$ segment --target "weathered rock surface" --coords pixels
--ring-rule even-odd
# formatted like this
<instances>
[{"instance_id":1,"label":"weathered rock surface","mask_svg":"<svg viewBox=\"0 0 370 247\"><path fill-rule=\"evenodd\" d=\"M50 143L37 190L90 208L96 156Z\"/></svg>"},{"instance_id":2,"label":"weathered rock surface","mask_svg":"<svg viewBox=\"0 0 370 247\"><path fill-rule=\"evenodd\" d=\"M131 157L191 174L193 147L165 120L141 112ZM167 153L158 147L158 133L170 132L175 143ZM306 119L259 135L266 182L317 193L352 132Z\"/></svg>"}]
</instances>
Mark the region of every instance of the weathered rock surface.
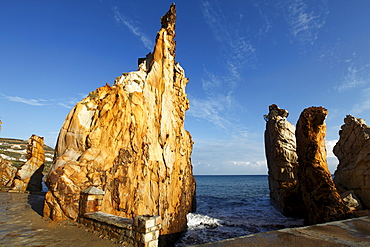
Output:
<instances>
[{"instance_id":1,"label":"weathered rock surface","mask_svg":"<svg viewBox=\"0 0 370 247\"><path fill-rule=\"evenodd\" d=\"M56 220L68 218L77 219L79 197L82 190L94 186L105 191L101 207L102 211L108 213L132 219L136 215L160 215L163 221L161 235L183 232L187 227L186 214L194 209L195 182L190 158L193 143L190 135L184 128L185 112L190 106L184 89L188 81L182 68L175 60L175 29L176 11L174 3L167 14L161 18L162 27L158 33L153 53L148 54L145 59L139 59L139 67L137 71L123 74L116 79L114 85L101 87L91 93L71 110L59 133L54 163L46 179L49 191L46 195L44 215Z\"/></svg>"},{"instance_id":2,"label":"weathered rock surface","mask_svg":"<svg viewBox=\"0 0 370 247\"><path fill-rule=\"evenodd\" d=\"M302 218L303 206L299 190L299 186L297 174L298 168L298 158L296 152L296 146L295 129L294 125L287 121L288 111L280 108L274 104L269 106L269 114L265 116L266 123L265 138L265 151L268 167L270 196L271 204L285 216L292 217Z\"/></svg>"},{"instance_id":3,"label":"weathered rock surface","mask_svg":"<svg viewBox=\"0 0 370 247\"><path fill-rule=\"evenodd\" d=\"M333 150L339 161L338 167L335 173L334 181L338 189L342 192L350 190L353 190L362 203L366 208L370 208L370 132L370 128L366 125L365 120L348 115L347 115L339 132L340 138Z\"/></svg>"},{"instance_id":4,"label":"weathered rock surface","mask_svg":"<svg viewBox=\"0 0 370 247\"><path fill-rule=\"evenodd\" d=\"M17 171L17 168L13 166L11 162L5 160L0 156L0 186L3 186L10 187L13 181Z\"/></svg>"},{"instance_id":5,"label":"weathered rock surface","mask_svg":"<svg viewBox=\"0 0 370 247\"><path fill-rule=\"evenodd\" d=\"M12 185L12 190L19 191L41 191L42 187L41 183L43 175L42 172L44 167L45 157L45 152L43 148L44 142L44 138L34 135L29 138L28 142L26 159L27 159L26 163L18 169Z\"/></svg>"},{"instance_id":6,"label":"weathered rock surface","mask_svg":"<svg viewBox=\"0 0 370 247\"><path fill-rule=\"evenodd\" d=\"M363 208L360 200L358 199L353 190L351 190L340 194L341 197L345 205L351 210L362 210Z\"/></svg>"},{"instance_id":7,"label":"weathered rock surface","mask_svg":"<svg viewBox=\"0 0 370 247\"><path fill-rule=\"evenodd\" d=\"M311 107L306 109L302 112L298 121L296 131L297 151L299 167L298 172L298 177L302 197L305 208L305 215L304 219L306 224L314 224L344 219L348 216L349 210L344 204L335 186L330 174L326 160L326 151L325 140L326 130L325 119L328 113L326 109L322 107Z\"/></svg>"}]
</instances>

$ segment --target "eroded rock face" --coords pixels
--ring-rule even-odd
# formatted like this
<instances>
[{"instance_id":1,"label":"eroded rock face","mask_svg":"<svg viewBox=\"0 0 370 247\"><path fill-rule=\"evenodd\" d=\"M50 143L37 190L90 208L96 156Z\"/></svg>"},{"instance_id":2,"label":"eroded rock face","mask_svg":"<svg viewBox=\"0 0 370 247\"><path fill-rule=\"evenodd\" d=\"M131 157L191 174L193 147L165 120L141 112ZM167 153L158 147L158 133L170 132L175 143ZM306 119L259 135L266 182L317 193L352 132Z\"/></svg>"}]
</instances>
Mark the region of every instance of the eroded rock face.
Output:
<instances>
[{"instance_id":1,"label":"eroded rock face","mask_svg":"<svg viewBox=\"0 0 370 247\"><path fill-rule=\"evenodd\" d=\"M300 188L303 201L305 208L305 215L304 219L307 224L314 224L344 219L348 216L349 210L344 204L335 186L330 174L326 160L326 151L325 140L326 130L325 119L328 113L326 109L322 107L311 107L304 110L301 114L297 123L296 136L298 161L299 165L298 174L298 179L300 183Z\"/></svg>"},{"instance_id":2,"label":"eroded rock face","mask_svg":"<svg viewBox=\"0 0 370 247\"><path fill-rule=\"evenodd\" d=\"M176 18L175 5L172 5L168 13L161 18L162 27L157 35L154 51L145 58L139 60L140 64L137 71L123 74L116 79L113 86L106 85L97 89L75 106L68 115L60 131L55 153L55 161L46 179L49 190L46 196L44 214L54 220L61 220L67 217L77 219L79 197L81 190L94 186L106 191L101 205L102 211L123 217L132 218L136 215L160 215L162 219L161 235L183 232L187 226L186 214L194 209L195 182L190 158L193 143L190 135L184 128L185 112L190 106L184 89L188 81L182 68L175 60L175 22Z\"/></svg>"},{"instance_id":3,"label":"eroded rock face","mask_svg":"<svg viewBox=\"0 0 370 247\"><path fill-rule=\"evenodd\" d=\"M298 158L296 152L296 146L295 129L294 125L287 121L288 111L280 108L274 104L269 106L269 114L265 116L266 121L265 142L265 151L268 167L270 196L271 204L284 215L290 217L303 217L302 213L303 211L301 197L299 191L299 186L297 174L298 168Z\"/></svg>"},{"instance_id":4,"label":"eroded rock face","mask_svg":"<svg viewBox=\"0 0 370 247\"><path fill-rule=\"evenodd\" d=\"M348 115L347 115L339 133L340 138L333 150L339 161L338 167L335 173L334 181L338 189L342 192L352 190L366 208L370 208L370 132L370 128L366 124L365 120Z\"/></svg>"},{"instance_id":5,"label":"eroded rock face","mask_svg":"<svg viewBox=\"0 0 370 247\"><path fill-rule=\"evenodd\" d=\"M10 187L12 183L14 178L17 171L17 168L13 166L11 162L4 160L0 155L0 186L3 186Z\"/></svg>"},{"instance_id":6,"label":"eroded rock face","mask_svg":"<svg viewBox=\"0 0 370 247\"><path fill-rule=\"evenodd\" d=\"M19 191L35 191L33 192L41 191L42 187L41 183L43 175L42 172L44 167L45 157L45 152L43 148L44 142L44 138L32 134L28 141L27 152L26 160L27 159L26 163L21 166L17 171L15 178L12 185L12 190Z\"/></svg>"}]
</instances>

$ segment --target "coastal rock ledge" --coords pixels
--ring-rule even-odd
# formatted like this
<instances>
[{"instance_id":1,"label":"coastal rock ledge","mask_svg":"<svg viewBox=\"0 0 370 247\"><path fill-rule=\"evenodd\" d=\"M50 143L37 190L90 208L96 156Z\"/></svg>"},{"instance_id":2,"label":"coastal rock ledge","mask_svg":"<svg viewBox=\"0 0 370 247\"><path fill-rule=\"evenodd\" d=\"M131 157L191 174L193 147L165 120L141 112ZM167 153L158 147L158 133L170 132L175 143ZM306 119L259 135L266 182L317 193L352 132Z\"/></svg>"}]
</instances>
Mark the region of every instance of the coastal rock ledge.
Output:
<instances>
[{"instance_id":1,"label":"coastal rock ledge","mask_svg":"<svg viewBox=\"0 0 370 247\"><path fill-rule=\"evenodd\" d=\"M76 220L78 216L78 204L81 191L93 185L105 192L100 211L128 218L133 218L138 215L160 215L162 219L162 227L160 235L176 234L187 229L186 214L194 210L195 180L192 173L191 155L193 142L189 133L184 128L185 111L190 107L185 90L188 80L183 69L175 60L175 32L176 10L174 3L161 19L162 27L158 33L153 53L149 53L145 58L139 59L139 66L137 71L123 74L117 78L112 86L106 85L93 91L70 111L60 131L55 151L55 159L50 171L46 178L46 183L49 189L45 199L44 215L57 221L69 218Z\"/></svg>"}]
</instances>

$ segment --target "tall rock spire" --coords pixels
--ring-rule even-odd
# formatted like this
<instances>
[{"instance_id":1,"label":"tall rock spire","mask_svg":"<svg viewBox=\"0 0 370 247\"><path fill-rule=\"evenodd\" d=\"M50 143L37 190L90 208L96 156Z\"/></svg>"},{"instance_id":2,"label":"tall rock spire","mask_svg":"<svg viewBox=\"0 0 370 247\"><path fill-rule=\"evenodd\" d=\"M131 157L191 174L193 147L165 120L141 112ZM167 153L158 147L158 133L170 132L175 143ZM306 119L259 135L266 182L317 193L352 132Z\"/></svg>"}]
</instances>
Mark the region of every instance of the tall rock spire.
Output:
<instances>
[{"instance_id":1,"label":"tall rock spire","mask_svg":"<svg viewBox=\"0 0 370 247\"><path fill-rule=\"evenodd\" d=\"M174 3L167 14L161 18L162 27L158 33L153 53L148 54L145 59L139 59L139 67L137 71L123 74L117 77L113 86L106 85L93 91L70 111L60 131L57 144L55 161L46 179L49 190L46 196L44 214L55 220L68 218L77 219L77 214L80 191L94 185L105 192L101 207L104 212L129 218L144 214L160 215L162 219L161 236L185 231L187 227L186 214L194 209L195 181L192 172L191 156L193 142L190 135L184 128L185 111L190 107L185 90L188 80L183 69L175 60L175 32L176 10Z\"/></svg>"},{"instance_id":2,"label":"tall rock spire","mask_svg":"<svg viewBox=\"0 0 370 247\"><path fill-rule=\"evenodd\" d=\"M299 190L299 186L297 174L298 168L298 158L296 152L296 146L295 129L294 125L287 120L288 111L280 108L274 104L269 106L269 114L265 116L266 123L265 138L265 151L268 167L270 196L271 204L284 215L290 217L303 217L303 211L301 197Z\"/></svg>"},{"instance_id":3,"label":"tall rock spire","mask_svg":"<svg viewBox=\"0 0 370 247\"><path fill-rule=\"evenodd\" d=\"M315 224L344 219L349 216L349 210L344 204L335 186L330 174L326 160L326 149L325 142L326 128L325 121L328 111L322 107L311 107L305 109L301 114L297 123L296 136L298 161L299 165L298 174L302 199L305 207L305 222L308 224Z\"/></svg>"}]
</instances>

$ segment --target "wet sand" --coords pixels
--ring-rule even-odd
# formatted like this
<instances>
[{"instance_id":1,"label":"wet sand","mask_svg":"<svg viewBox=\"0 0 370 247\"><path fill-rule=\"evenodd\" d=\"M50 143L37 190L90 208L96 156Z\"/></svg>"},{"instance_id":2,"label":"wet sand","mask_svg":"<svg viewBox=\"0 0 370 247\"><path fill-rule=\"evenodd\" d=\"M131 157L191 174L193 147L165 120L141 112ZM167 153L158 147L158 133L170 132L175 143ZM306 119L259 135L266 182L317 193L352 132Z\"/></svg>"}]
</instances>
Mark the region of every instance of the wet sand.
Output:
<instances>
[{"instance_id":1,"label":"wet sand","mask_svg":"<svg viewBox=\"0 0 370 247\"><path fill-rule=\"evenodd\" d=\"M97 233L87 231L84 227L71 220L65 221L58 223L53 222L49 219L42 217L44 195L12 193L0 192L0 246L76 246L80 247L85 246L119 246L110 240L99 238Z\"/></svg>"}]
</instances>

